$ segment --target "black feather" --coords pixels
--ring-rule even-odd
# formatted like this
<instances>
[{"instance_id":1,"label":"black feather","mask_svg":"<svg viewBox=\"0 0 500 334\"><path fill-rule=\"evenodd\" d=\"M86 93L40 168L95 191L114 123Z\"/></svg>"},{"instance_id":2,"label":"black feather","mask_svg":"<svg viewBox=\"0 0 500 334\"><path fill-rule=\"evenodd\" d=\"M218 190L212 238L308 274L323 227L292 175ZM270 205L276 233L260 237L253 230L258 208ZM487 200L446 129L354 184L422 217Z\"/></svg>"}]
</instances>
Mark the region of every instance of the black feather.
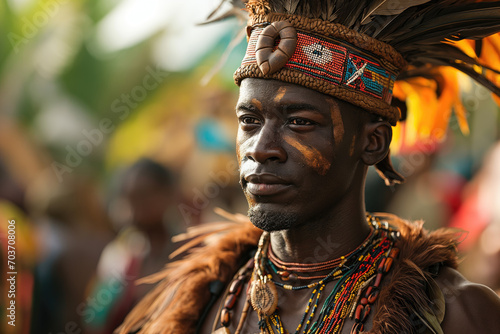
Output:
<instances>
[{"instance_id":1,"label":"black feather","mask_svg":"<svg viewBox=\"0 0 500 334\"><path fill-rule=\"evenodd\" d=\"M476 9L468 11L464 10L459 12L432 18L422 18L423 22L418 26L413 27L410 31L399 37L392 40L391 44L397 48L397 44L412 43L425 40L428 38L436 38L441 35L441 40L450 36L457 35L463 30L476 28L475 33L481 35L480 38L484 37L480 30L487 28L488 32L491 31L491 27L496 26L500 26L500 11L493 11L489 8L485 9ZM467 36L473 36L473 33Z\"/></svg>"},{"instance_id":2,"label":"black feather","mask_svg":"<svg viewBox=\"0 0 500 334\"><path fill-rule=\"evenodd\" d=\"M476 72L474 68L469 64L458 62L452 62L447 59L443 59L437 58L432 56L427 58L425 57L419 57L418 60L424 64L433 64L437 66L450 66L466 74L470 77L489 90L493 93L500 97L500 87L498 87L481 73Z\"/></svg>"}]
</instances>

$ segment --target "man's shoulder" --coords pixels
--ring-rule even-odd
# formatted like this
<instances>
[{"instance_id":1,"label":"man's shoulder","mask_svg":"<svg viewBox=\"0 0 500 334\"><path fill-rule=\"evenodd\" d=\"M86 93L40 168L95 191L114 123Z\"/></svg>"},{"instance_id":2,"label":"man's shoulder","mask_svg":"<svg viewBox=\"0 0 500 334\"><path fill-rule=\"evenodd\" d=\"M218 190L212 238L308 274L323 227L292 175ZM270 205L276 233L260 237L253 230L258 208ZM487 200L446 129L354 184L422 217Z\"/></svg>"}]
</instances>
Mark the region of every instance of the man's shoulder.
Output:
<instances>
[{"instance_id":1,"label":"man's shoulder","mask_svg":"<svg viewBox=\"0 0 500 334\"><path fill-rule=\"evenodd\" d=\"M500 333L500 299L494 291L484 285L473 283L467 280L457 271L448 267L443 267L435 280L443 293L445 299L446 307L445 316L442 325L444 333Z\"/></svg>"}]
</instances>

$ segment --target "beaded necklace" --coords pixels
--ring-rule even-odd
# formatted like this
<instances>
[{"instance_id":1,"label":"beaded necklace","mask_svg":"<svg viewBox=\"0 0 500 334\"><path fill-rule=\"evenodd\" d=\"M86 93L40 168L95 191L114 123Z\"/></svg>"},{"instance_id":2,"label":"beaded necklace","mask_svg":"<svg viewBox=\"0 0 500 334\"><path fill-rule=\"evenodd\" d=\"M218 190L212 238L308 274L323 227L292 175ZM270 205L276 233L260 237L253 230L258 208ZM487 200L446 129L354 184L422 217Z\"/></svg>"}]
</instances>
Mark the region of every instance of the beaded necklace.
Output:
<instances>
[{"instance_id":1,"label":"beaded necklace","mask_svg":"<svg viewBox=\"0 0 500 334\"><path fill-rule=\"evenodd\" d=\"M301 276L293 272L299 273L303 272L307 273L311 273L328 270L332 270L333 272L340 273L338 269L342 267L345 262L352 257L355 257L360 250L364 249L373 238L375 229L372 228L368 236L360 246L349 253L336 259L320 263L307 264L293 263L287 263L281 260L273 253L270 245L269 245L267 265L278 275L280 276L283 281L294 280L307 280L324 278L328 275L310 276ZM337 271L333 270L337 268Z\"/></svg>"},{"instance_id":2,"label":"beaded necklace","mask_svg":"<svg viewBox=\"0 0 500 334\"><path fill-rule=\"evenodd\" d=\"M269 250L269 234L264 233L259 243L259 248L255 256L253 274L250 295L251 304L259 317L259 326L261 333L289 333L285 329L279 315L276 285L288 290L313 289L312 293L299 324L294 333L340 333L348 316L354 317L355 322L350 333L360 333L364 328L364 324L379 293L379 286L384 275L388 273L400 250L393 246L400 233L391 229L386 222L382 223L378 219L367 214L367 220L374 230L359 248L339 259L313 266L315 271L324 270L319 268L333 267L331 272L319 281L307 285L295 286L274 281L270 273L271 269L277 272L276 263L283 269L303 270L307 265L295 264L291 265L268 258ZM324 289L327 283L338 279L333 289L324 302L316 321L313 321Z\"/></svg>"}]
</instances>

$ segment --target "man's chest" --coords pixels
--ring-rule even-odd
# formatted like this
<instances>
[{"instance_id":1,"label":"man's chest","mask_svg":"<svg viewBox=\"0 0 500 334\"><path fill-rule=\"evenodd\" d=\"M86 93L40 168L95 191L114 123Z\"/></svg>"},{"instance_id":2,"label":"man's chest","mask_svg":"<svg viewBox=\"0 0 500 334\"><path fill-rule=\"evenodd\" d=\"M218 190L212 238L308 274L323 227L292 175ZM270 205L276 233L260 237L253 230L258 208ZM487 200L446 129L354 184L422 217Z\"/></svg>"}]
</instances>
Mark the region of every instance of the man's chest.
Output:
<instances>
[{"instance_id":1,"label":"man's chest","mask_svg":"<svg viewBox=\"0 0 500 334\"><path fill-rule=\"evenodd\" d=\"M352 329L356 324L356 304L352 303L340 306L340 312L345 313L344 317L336 316L330 312L325 312L336 297L332 295L336 282L331 282L326 285L319 295L315 288L290 291L277 287L278 309L272 317L260 317L250 302L250 289L247 282L243 288L241 293L234 302L227 303L231 298L230 294L224 294L211 309L204 323L202 333L206 334L215 333L247 334L270 333L307 333L310 328L322 328L325 333L352 333ZM358 312L361 318L365 317L363 327L366 333L372 326L373 316L375 312L374 304L369 310L365 309ZM223 327L222 323L226 323L227 327ZM232 304L231 308L224 307ZM319 329L312 332L319 333ZM336 324L332 322L337 318ZM259 325L264 326L262 330Z\"/></svg>"}]
</instances>

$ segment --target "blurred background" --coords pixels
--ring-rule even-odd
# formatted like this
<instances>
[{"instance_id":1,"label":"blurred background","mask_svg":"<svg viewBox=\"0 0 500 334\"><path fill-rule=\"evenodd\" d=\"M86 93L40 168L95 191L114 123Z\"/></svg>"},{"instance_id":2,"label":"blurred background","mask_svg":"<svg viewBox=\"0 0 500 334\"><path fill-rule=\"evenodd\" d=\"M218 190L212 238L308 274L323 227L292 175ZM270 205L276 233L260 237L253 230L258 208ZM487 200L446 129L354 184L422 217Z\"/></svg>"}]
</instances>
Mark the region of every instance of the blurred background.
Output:
<instances>
[{"instance_id":1,"label":"blurred background","mask_svg":"<svg viewBox=\"0 0 500 334\"><path fill-rule=\"evenodd\" d=\"M238 184L234 142L237 124L233 111L238 91L231 77L245 53L244 16L207 25L200 25L219 4L220 0L0 0L0 213L0 234L2 274L0 285L0 333L111 333L134 304L150 287L134 286L135 279L161 270L175 246L169 239L192 226L222 219L212 212L217 207L235 213L246 213L247 205ZM388 211L409 219L424 219L429 230L445 226L469 231L461 245L464 258L462 272L470 279L500 290L500 124L498 108L489 92L464 77L458 77L460 98L465 109L470 133L464 131L463 120L453 116L443 129L447 134L404 144L397 135L392 157L395 167L408 179L405 184L387 188L375 171L370 169L366 193L367 209L373 212ZM8 325L10 299L7 273L16 269L16 326ZM9 269L9 228L15 225L15 269Z\"/></svg>"}]
</instances>

